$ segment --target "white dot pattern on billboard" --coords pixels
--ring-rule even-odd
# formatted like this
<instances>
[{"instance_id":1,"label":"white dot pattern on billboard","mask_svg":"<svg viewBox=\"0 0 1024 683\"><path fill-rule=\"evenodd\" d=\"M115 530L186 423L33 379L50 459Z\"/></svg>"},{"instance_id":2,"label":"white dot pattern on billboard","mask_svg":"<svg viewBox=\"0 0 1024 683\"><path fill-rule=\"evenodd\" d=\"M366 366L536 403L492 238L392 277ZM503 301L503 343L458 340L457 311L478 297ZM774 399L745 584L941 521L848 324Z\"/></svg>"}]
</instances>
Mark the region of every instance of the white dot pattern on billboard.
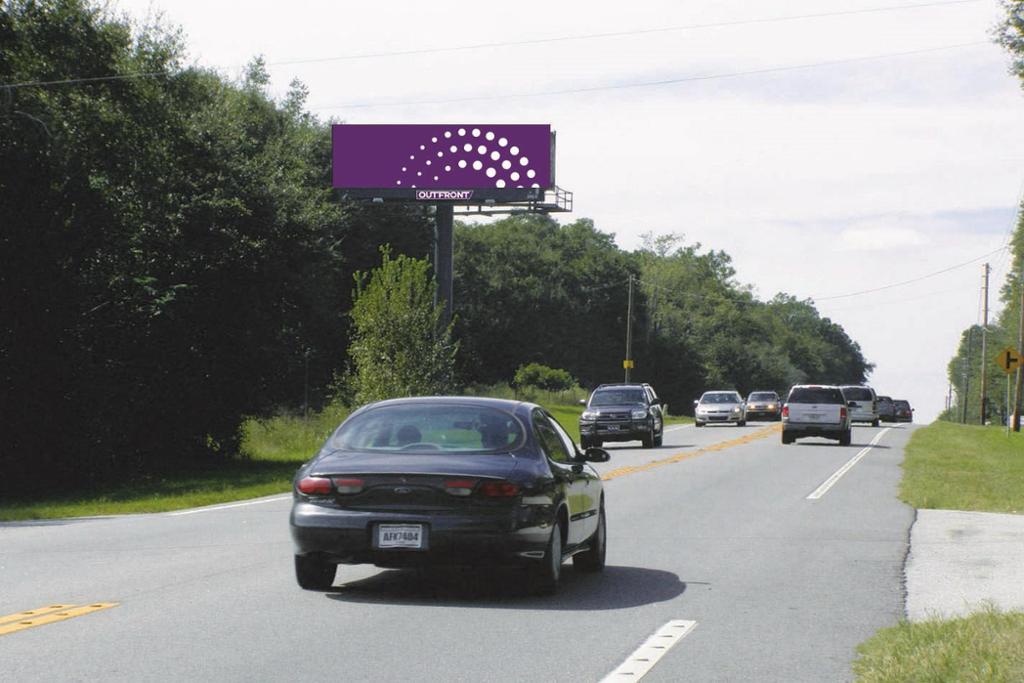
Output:
<instances>
[{"instance_id":1,"label":"white dot pattern on billboard","mask_svg":"<svg viewBox=\"0 0 1024 683\"><path fill-rule=\"evenodd\" d=\"M441 137L434 136L430 137L430 145L437 146L436 157L444 157L447 152L453 155L459 168L464 169L470 166L476 171L483 171L488 178L493 179L495 188L503 188L520 180L521 174L519 170L511 171L517 165L530 180L536 176L536 171L528 167L531 161L524 155L520 156L520 149L504 137L497 137L493 131L483 131L478 128L470 129L460 128L455 132L456 136L482 138L488 141L494 141L501 150L490 148L482 143L476 146L470 142L465 142L461 147L444 141L453 138L453 131L445 130ZM471 160L464 157L474 155L487 156L494 162L500 162L500 171L496 165L484 168L484 163L476 159ZM417 177L423 176L422 171L404 165L401 169L402 177L410 177L414 172ZM420 144L418 150L427 152L428 156L436 152L425 144ZM396 178L396 185L402 185L402 178ZM452 166L446 165L443 170L450 172ZM426 160L425 165L430 166L432 161ZM503 152L511 157L503 159ZM439 180L439 176L432 176L435 181ZM409 160L415 160L415 155L411 155ZM535 182L532 187L540 187Z\"/></svg>"}]
</instances>

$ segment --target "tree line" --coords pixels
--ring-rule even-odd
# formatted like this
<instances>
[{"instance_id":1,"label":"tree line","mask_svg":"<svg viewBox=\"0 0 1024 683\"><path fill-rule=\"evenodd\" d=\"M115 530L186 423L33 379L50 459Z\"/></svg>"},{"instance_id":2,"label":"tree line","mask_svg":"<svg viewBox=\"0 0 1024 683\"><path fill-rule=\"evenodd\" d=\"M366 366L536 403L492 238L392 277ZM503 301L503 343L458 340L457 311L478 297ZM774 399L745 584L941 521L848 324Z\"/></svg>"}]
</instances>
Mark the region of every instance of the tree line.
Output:
<instances>
[{"instance_id":1,"label":"tree line","mask_svg":"<svg viewBox=\"0 0 1024 683\"><path fill-rule=\"evenodd\" d=\"M243 419L333 399L357 400L349 382L352 354L370 354L357 327L373 317L353 310L356 277L382 266L384 244L392 261L430 259L433 219L425 207L343 202L330 187L330 124L305 111L306 88L297 80L280 100L268 95L269 74L257 58L240 80L184 63L185 46L178 31L157 25L137 27L89 0L10 0L0 6L0 495L26 494L31 484L68 489L235 456ZM870 369L855 342L807 303L782 294L764 303L737 282L727 255L669 236L650 236L642 249L626 252L587 218L560 225L549 217L531 216L457 227L454 340L437 353L455 353L451 388L510 381L518 367L534 362L565 370L585 386L620 379L629 281L635 281L635 379L654 381L660 393L679 407L708 387L779 388L804 380L860 382Z\"/></svg>"}]
</instances>

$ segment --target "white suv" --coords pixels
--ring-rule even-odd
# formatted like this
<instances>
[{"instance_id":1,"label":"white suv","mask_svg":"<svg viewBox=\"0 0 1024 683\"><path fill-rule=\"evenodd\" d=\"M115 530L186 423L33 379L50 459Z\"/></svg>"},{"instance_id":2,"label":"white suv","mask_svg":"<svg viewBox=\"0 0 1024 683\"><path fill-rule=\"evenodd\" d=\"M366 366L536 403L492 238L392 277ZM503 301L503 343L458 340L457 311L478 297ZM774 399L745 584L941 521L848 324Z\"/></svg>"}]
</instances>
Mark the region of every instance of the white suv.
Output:
<instances>
[{"instance_id":1,"label":"white suv","mask_svg":"<svg viewBox=\"0 0 1024 683\"><path fill-rule=\"evenodd\" d=\"M876 427L880 425L877 396L875 392L871 387L846 385L840 387L850 406L850 418L851 422L869 423Z\"/></svg>"}]
</instances>

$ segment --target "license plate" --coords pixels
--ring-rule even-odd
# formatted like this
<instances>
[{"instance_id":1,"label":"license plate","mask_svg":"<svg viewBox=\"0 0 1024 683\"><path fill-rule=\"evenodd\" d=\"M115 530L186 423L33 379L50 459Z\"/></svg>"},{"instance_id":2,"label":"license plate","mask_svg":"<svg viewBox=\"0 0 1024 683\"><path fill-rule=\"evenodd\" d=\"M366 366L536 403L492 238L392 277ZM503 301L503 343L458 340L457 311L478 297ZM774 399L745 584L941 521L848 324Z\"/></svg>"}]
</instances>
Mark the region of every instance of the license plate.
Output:
<instances>
[{"instance_id":1,"label":"license plate","mask_svg":"<svg viewBox=\"0 0 1024 683\"><path fill-rule=\"evenodd\" d=\"M382 524L377 526L377 547L382 549L389 548L399 548L420 549L424 548L425 535L423 525L415 524Z\"/></svg>"},{"instance_id":2,"label":"license plate","mask_svg":"<svg viewBox=\"0 0 1024 683\"><path fill-rule=\"evenodd\" d=\"M821 421L824 416L822 413L808 413L807 415L808 421L815 422Z\"/></svg>"},{"instance_id":3,"label":"license plate","mask_svg":"<svg viewBox=\"0 0 1024 683\"><path fill-rule=\"evenodd\" d=\"M612 424L614 425L608 425L604 428L608 431L617 431L621 430L619 425L616 425Z\"/></svg>"}]
</instances>

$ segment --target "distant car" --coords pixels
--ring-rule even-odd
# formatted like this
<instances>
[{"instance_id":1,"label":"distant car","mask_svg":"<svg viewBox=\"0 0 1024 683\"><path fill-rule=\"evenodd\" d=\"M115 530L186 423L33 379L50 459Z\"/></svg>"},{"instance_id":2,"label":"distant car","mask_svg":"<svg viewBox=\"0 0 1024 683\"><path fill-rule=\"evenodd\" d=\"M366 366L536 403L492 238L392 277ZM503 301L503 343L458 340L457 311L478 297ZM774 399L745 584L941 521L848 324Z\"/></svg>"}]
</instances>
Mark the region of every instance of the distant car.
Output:
<instances>
[{"instance_id":1,"label":"distant car","mask_svg":"<svg viewBox=\"0 0 1024 683\"><path fill-rule=\"evenodd\" d=\"M606 543L605 499L600 477L589 463L608 461L609 453L596 447L581 453L563 428L541 407L530 403L473 397L429 397L391 400L370 404L352 413L328 439L316 456L298 470L294 478L290 524L297 582L304 589L325 590L333 584L337 564L373 564L383 567L439 565L524 565L531 571L534 587L549 593L558 586L563 561L571 557L578 571L601 571L605 565Z\"/></svg>"},{"instance_id":2,"label":"distant car","mask_svg":"<svg viewBox=\"0 0 1024 683\"><path fill-rule=\"evenodd\" d=\"M664 429L664 404L657 396L651 384L641 383L601 384L593 391L579 420L580 441L583 448L600 447L606 442L616 442L638 440L642 442L644 449L662 445Z\"/></svg>"},{"instance_id":3,"label":"distant car","mask_svg":"<svg viewBox=\"0 0 1024 683\"><path fill-rule=\"evenodd\" d=\"M708 424L722 423L735 425L743 427L746 423L745 403L738 392L730 390L706 391L699 399L694 401L695 409L695 427L702 427Z\"/></svg>"},{"instance_id":4,"label":"distant car","mask_svg":"<svg viewBox=\"0 0 1024 683\"><path fill-rule=\"evenodd\" d=\"M912 422L914 411L907 400L893 400L894 412L894 421L899 422Z\"/></svg>"},{"instance_id":5,"label":"distant car","mask_svg":"<svg viewBox=\"0 0 1024 683\"><path fill-rule=\"evenodd\" d=\"M828 385L797 385L792 388L783 407L782 414L783 429L781 439L783 444L791 444L798 438L815 436L838 440L841 446L850 446L852 433L848 401L839 387Z\"/></svg>"},{"instance_id":6,"label":"distant car","mask_svg":"<svg viewBox=\"0 0 1024 683\"><path fill-rule=\"evenodd\" d=\"M877 406L877 397L875 392L871 387L863 386L844 385L840 387L849 404L850 412L850 422L856 422L869 423L873 426L878 427L880 422Z\"/></svg>"},{"instance_id":7,"label":"distant car","mask_svg":"<svg viewBox=\"0 0 1024 683\"><path fill-rule=\"evenodd\" d=\"M877 396L877 403L878 413L879 419L883 422L895 422L895 416L893 400L888 396Z\"/></svg>"},{"instance_id":8,"label":"distant car","mask_svg":"<svg viewBox=\"0 0 1024 683\"><path fill-rule=\"evenodd\" d=\"M750 393L746 400L746 420L757 420L761 419L777 421L781 418L781 400L777 393L773 391L756 391Z\"/></svg>"}]
</instances>

